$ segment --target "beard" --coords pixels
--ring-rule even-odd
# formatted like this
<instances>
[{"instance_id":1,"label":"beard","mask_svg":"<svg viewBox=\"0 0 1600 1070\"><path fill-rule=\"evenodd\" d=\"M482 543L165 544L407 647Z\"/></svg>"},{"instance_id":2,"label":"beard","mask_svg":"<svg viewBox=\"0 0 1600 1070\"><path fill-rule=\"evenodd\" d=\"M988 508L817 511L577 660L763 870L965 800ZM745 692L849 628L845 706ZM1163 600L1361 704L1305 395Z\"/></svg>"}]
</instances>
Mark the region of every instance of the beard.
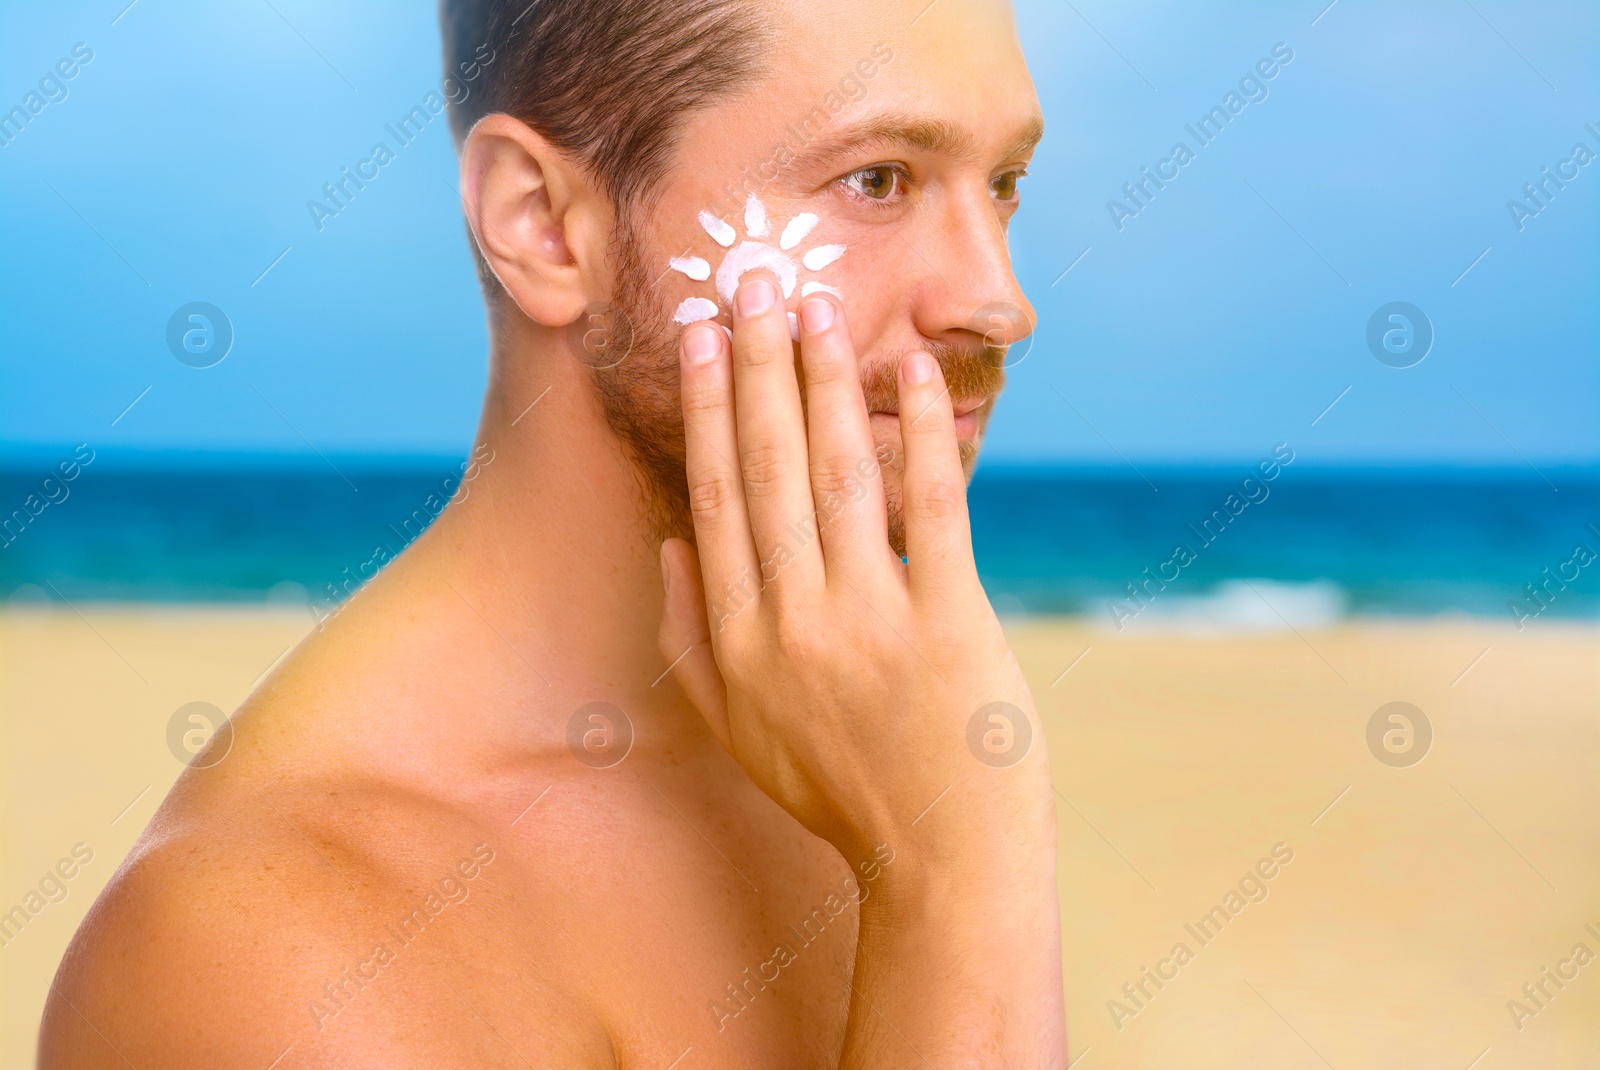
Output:
<instances>
[{"instance_id":1,"label":"beard","mask_svg":"<svg viewBox=\"0 0 1600 1070\"><path fill-rule=\"evenodd\" d=\"M603 345L594 345L594 331L582 332L576 354L592 368L597 394L608 425L633 462L644 520L654 543L673 537L695 541L687 481L685 434L679 391L679 326L673 323L666 296L656 288L665 275L651 273L636 229L627 221L619 225L614 257L616 281L614 304L587 318L605 332ZM951 399L987 398L977 413L980 435L1003 383L1006 348L977 341L969 347L925 340L918 348L938 360ZM862 388L868 413L898 411L898 366L909 349L887 354L860 368ZM887 541L897 555L905 556L905 528L900 493L904 459L892 444L875 442L888 505ZM965 479L970 481L976 464L978 440L957 443ZM804 406L805 392L803 375L799 385Z\"/></svg>"}]
</instances>

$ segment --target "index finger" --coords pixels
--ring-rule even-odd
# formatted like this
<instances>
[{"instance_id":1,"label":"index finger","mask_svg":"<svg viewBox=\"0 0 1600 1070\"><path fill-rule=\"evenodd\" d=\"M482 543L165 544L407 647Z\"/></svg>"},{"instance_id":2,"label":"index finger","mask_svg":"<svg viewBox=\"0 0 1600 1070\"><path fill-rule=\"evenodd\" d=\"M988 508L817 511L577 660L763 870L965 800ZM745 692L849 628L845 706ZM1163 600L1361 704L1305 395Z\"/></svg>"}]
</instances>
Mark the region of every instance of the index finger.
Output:
<instances>
[{"instance_id":1,"label":"index finger","mask_svg":"<svg viewBox=\"0 0 1600 1070\"><path fill-rule=\"evenodd\" d=\"M680 341L680 390L685 429L686 469L689 496L713 639L718 634L725 619L759 597L760 582L756 571L757 557L751 533L738 457L731 362L725 334L715 323L699 322L686 326Z\"/></svg>"},{"instance_id":2,"label":"index finger","mask_svg":"<svg viewBox=\"0 0 1600 1070\"><path fill-rule=\"evenodd\" d=\"M734 298L733 365L736 434L749 524L762 569L765 597L775 605L804 598L822 578L821 549L809 535L815 512L807 470L807 444L791 335L778 278L758 270L743 278Z\"/></svg>"}]
</instances>

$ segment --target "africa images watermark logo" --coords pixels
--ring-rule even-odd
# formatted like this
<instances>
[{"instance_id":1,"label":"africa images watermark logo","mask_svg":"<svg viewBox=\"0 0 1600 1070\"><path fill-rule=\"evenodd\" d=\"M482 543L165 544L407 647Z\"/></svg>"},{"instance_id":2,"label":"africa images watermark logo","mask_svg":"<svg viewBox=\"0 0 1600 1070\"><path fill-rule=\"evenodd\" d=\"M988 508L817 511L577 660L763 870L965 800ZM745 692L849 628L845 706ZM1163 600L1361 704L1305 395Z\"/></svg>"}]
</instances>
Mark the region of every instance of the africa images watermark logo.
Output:
<instances>
[{"instance_id":1,"label":"africa images watermark logo","mask_svg":"<svg viewBox=\"0 0 1600 1070\"><path fill-rule=\"evenodd\" d=\"M1295 460L1296 452L1284 442L1274 446L1272 457L1261 460L1252 472L1241 480L1237 490L1228 493L1219 507L1200 520L1198 528L1193 522L1186 526L1196 539L1177 543L1169 557L1156 565L1143 568L1140 576L1125 582L1126 597L1108 600L1106 606L1113 623L1119 632L1146 611L1169 584L1178 580L1183 571L1199 559L1201 552L1216 542L1248 508L1265 503L1272 491L1267 485Z\"/></svg>"},{"instance_id":2,"label":"africa images watermark logo","mask_svg":"<svg viewBox=\"0 0 1600 1070\"><path fill-rule=\"evenodd\" d=\"M569 325L565 333L568 349L581 363L596 371L608 370L621 364L632 352L636 334L633 322L624 309L608 301L589 304L580 316Z\"/></svg>"},{"instance_id":3,"label":"africa images watermark logo","mask_svg":"<svg viewBox=\"0 0 1600 1070\"><path fill-rule=\"evenodd\" d=\"M1580 579L1584 569L1600 558L1600 551L1586 542L1577 542L1566 558L1554 566L1545 566L1536 581L1524 584L1522 600L1508 599L1507 606L1519 632L1525 629L1528 621L1536 619L1552 606L1569 585ZM1590 524L1587 529L1600 537L1600 529Z\"/></svg>"},{"instance_id":4,"label":"africa images watermark logo","mask_svg":"<svg viewBox=\"0 0 1600 1070\"><path fill-rule=\"evenodd\" d=\"M0 913L0 948L9 947L29 924L50 906L64 901L70 893L69 882L95 858L93 847L81 842L71 847L70 856L62 856L11 908Z\"/></svg>"},{"instance_id":5,"label":"africa images watermark logo","mask_svg":"<svg viewBox=\"0 0 1600 1070\"><path fill-rule=\"evenodd\" d=\"M788 924L783 939L775 944L771 954L754 968L745 966L738 981L724 984L725 999L708 1000L708 1007L720 1034L729 1022L738 1019L770 985L779 981L783 971L793 965L804 950L824 937L834 922L852 908L858 908L871 894L870 884L895 860L896 852L886 844L876 844L872 856L858 864L859 879L853 874L841 879L838 892L832 892L796 924Z\"/></svg>"},{"instance_id":6,"label":"africa images watermark logo","mask_svg":"<svg viewBox=\"0 0 1600 1070\"><path fill-rule=\"evenodd\" d=\"M471 493L471 484L496 458L495 450L486 443L479 443L466 461L461 462L454 475L443 479L438 492L429 493L417 509L396 524L391 522L388 529L396 536L393 546L387 541L376 544L372 556L353 567L345 566L336 582L324 582L324 595L309 601L309 610L319 628L346 605L346 600L396 558L432 524L450 504L464 502Z\"/></svg>"},{"instance_id":7,"label":"africa images watermark logo","mask_svg":"<svg viewBox=\"0 0 1600 1070\"><path fill-rule=\"evenodd\" d=\"M1582 141L1574 144L1568 156L1557 161L1554 174L1548 165L1541 168L1541 177L1523 185L1525 199L1509 198L1506 205L1511 222L1520 234L1526 230L1528 221L1538 216L1553 203L1566 186L1580 177L1583 171L1596 157L1596 152ZM1585 123L1584 130L1600 146L1600 130L1592 123Z\"/></svg>"},{"instance_id":8,"label":"africa images watermark logo","mask_svg":"<svg viewBox=\"0 0 1600 1070\"><path fill-rule=\"evenodd\" d=\"M1167 956L1157 959L1153 968L1141 965L1139 980L1123 983L1120 999L1114 998L1107 1001L1107 1010L1117 1031L1121 1032L1128 1022L1143 1013L1165 988L1178 978L1181 970L1195 960L1198 953L1221 936L1224 930L1251 905L1265 902L1270 894L1270 882L1295 859L1295 852L1290 845L1280 841L1272 846L1269 857L1263 856L1226 892L1222 898L1194 922L1183 925L1186 934L1196 943L1192 949L1186 939L1175 942Z\"/></svg>"},{"instance_id":9,"label":"africa images watermark logo","mask_svg":"<svg viewBox=\"0 0 1600 1070\"><path fill-rule=\"evenodd\" d=\"M400 953L415 940L452 905L464 902L470 895L470 885L496 858L494 850L486 843L480 843L441 878L422 900L394 923L383 925L384 937L375 940L372 952L353 966L342 968L339 975L325 982L320 993L321 999L314 998L307 1000L307 1009L318 1031L350 1005L365 987L395 963Z\"/></svg>"},{"instance_id":10,"label":"africa images watermark logo","mask_svg":"<svg viewBox=\"0 0 1600 1070\"><path fill-rule=\"evenodd\" d=\"M1126 200L1111 199L1105 204L1110 221L1120 233L1126 228L1126 221L1138 216L1152 205L1157 195L1181 174L1184 167L1198 159L1198 154L1215 141L1230 124L1251 104L1264 102L1270 94L1267 84L1294 60L1295 53L1285 42L1274 44L1269 56L1261 58L1237 83L1237 88L1226 93L1220 102L1193 122L1184 125L1184 131L1196 144L1192 149L1187 140L1180 140L1174 144L1168 156L1156 162L1154 174L1149 166L1141 167L1140 177L1125 184L1122 191Z\"/></svg>"},{"instance_id":11,"label":"africa images watermark logo","mask_svg":"<svg viewBox=\"0 0 1600 1070\"><path fill-rule=\"evenodd\" d=\"M471 94L471 83L496 59L496 53L485 44L478 46L473 60L459 63L460 78L447 74L438 91L431 90L416 104L392 122L384 125L384 131L394 142L392 149L388 140L378 140L364 158L358 159L354 166L341 166L339 175L322 186L321 197L308 199L305 207L312 224L319 233L325 231L329 220L337 217L350 207L367 186L379 178L384 168L398 159L399 152L416 141L436 118L452 106L464 102Z\"/></svg>"},{"instance_id":12,"label":"africa images watermark logo","mask_svg":"<svg viewBox=\"0 0 1600 1070\"><path fill-rule=\"evenodd\" d=\"M215 366L228 356L234 341L234 330L230 319L222 309L208 302L196 301L181 306L172 313L167 324L165 338L169 352L182 363L192 368L203 369Z\"/></svg>"},{"instance_id":13,"label":"africa images watermark logo","mask_svg":"<svg viewBox=\"0 0 1600 1070\"><path fill-rule=\"evenodd\" d=\"M979 707L969 718L966 733L968 751L980 762L992 768L1008 768L1022 761L1030 751L1033 734L1033 726L1025 711L1010 702L994 701Z\"/></svg>"},{"instance_id":14,"label":"africa images watermark logo","mask_svg":"<svg viewBox=\"0 0 1600 1070\"><path fill-rule=\"evenodd\" d=\"M79 42L37 81L37 89L28 91L19 103L0 113L0 147L8 147L51 105L65 101L71 93L67 83L74 79L95 57L93 49L83 42Z\"/></svg>"},{"instance_id":15,"label":"africa images watermark logo","mask_svg":"<svg viewBox=\"0 0 1600 1070\"><path fill-rule=\"evenodd\" d=\"M95 458L95 451L86 443L81 443L74 449L72 457L59 462L51 472L40 480L37 491L31 492L24 498L20 506L7 514L0 514L0 549L9 548L47 508L64 503L72 493L69 486Z\"/></svg>"},{"instance_id":16,"label":"africa images watermark logo","mask_svg":"<svg viewBox=\"0 0 1600 1070\"><path fill-rule=\"evenodd\" d=\"M1507 1010L1515 1027L1519 1032L1525 1029L1528 1020L1538 1017L1559 995L1568 984L1578 979L1581 970L1596 959L1595 951L1586 943L1577 941L1566 957L1557 960L1554 968L1542 965L1536 980L1522 984L1521 993L1522 999L1507 1000ZM1584 928L1591 937L1600 940L1600 930L1594 923L1585 923Z\"/></svg>"},{"instance_id":17,"label":"africa images watermark logo","mask_svg":"<svg viewBox=\"0 0 1600 1070\"><path fill-rule=\"evenodd\" d=\"M232 721L217 705L203 701L194 701L178 708L169 718L166 729L166 740L169 751L180 763L195 769L204 769L218 765L231 753L234 737Z\"/></svg>"},{"instance_id":18,"label":"africa images watermark logo","mask_svg":"<svg viewBox=\"0 0 1600 1070\"><path fill-rule=\"evenodd\" d=\"M1408 302L1396 301L1381 306L1373 312L1368 322L1365 336L1368 349L1380 362L1397 369L1410 368L1421 362L1431 350L1434 339L1434 330L1430 319L1420 308Z\"/></svg>"},{"instance_id":19,"label":"africa images watermark logo","mask_svg":"<svg viewBox=\"0 0 1600 1070\"><path fill-rule=\"evenodd\" d=\"M1396 701L1383 705L1372 714L1367 723L1365 737L1369 752L1380 762L1393 768L1406 768L1420 763L1429 753L1433 739L1433 729L1430 720L1420 708L1408 702Z\"/></svg>"},{"instance_id":20,"label":"africa images watermark logo","mask_svg":"<svg viewBox=\"0 0 1600 1070\"><path fill-rule=\"evenodd\" d=\"M745 567L735 579L725 582L723 592L708 599L708 618L719 633L753 603L760 589L775 582L788 565L800 559L801 552L814 541L849 507L864 500L870 492L871 482L894 457L889 446L879 445L873 457L862 457L848 470L841 489L817 494L816 509L811 513L797 518L786 526L771 554L759 562L758 574Z\"/></svg>"},{"instance_id":21,"label":"africa images watermark logo","mask_svg":"<svg viewBox=\"0 0 1600 1070\"><path fill-rule=\"evenodd\" d=\"M826 131L832 118L848 106L866 97L868 83L896 58L894 48L886 42L878 42L834 83L824 93L816 105L801 118L785 126L782 138L770 148L758 164L742 166L739 178L726 181L718 199L707 207L717 216L742 211L748 197L771 186L806 148Z\"/></svg>"},{"instance_id":22,"label":"africa images watermark logo","mask_svg":"<svg viewBox=\"0 0 1600 1070\"><path fill-rule=\"evenodd\" d=\"M619 764L630 754L634 741L634 729L630 718L621 708L609 702L595 701L579 707L569 718L566 731L566 740L569 752L581 763L593 769L607 769Z\"/></svg>"}]
</instances>

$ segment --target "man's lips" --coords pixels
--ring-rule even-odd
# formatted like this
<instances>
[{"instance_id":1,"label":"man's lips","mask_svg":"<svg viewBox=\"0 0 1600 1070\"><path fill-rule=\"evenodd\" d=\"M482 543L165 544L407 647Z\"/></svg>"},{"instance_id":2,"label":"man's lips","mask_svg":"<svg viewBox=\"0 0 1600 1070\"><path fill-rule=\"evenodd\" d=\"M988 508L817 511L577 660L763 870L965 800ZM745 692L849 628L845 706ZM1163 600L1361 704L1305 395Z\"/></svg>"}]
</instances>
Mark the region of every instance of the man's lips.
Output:
<instances>
[{"instance_id":1,"label":"man's lips","mask_svg":"<svg viewBox=\"0 0 1600 1070\"><path fill-rule=\"evenodd\" d=\"M955 431L958 439L962 441L969 441L976 438L978 427L978 412L992 399L982 396L954 399L952 405ZM869 416L883 416L898 423L899 417L898 409L879 409L870 411Z\"/></svg>"}]
</instances>

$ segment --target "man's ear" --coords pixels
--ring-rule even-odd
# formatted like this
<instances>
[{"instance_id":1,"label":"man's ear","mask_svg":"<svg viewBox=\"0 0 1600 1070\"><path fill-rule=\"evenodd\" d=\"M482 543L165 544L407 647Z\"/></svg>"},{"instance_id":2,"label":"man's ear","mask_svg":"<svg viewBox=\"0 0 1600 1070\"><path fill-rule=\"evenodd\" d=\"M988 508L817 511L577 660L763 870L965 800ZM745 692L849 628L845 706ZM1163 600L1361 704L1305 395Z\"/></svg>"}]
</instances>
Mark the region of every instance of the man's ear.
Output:
<instances>
[{"instance_id":1,"label":"man's ear","mask_svg":"<svg viewBox=\"0 0 1600 1070\"><path fill-rule=\"evenodd\" d=\"M578 166L536 131L507 114L491 114L479 120L467 137L461 152L461 184L464 212L481 252L500 283L528 318L545 326L560 327L575 321L596 294L604 293L605 253L613 220L609 199Z\"/></svg>"}]
</instances>

